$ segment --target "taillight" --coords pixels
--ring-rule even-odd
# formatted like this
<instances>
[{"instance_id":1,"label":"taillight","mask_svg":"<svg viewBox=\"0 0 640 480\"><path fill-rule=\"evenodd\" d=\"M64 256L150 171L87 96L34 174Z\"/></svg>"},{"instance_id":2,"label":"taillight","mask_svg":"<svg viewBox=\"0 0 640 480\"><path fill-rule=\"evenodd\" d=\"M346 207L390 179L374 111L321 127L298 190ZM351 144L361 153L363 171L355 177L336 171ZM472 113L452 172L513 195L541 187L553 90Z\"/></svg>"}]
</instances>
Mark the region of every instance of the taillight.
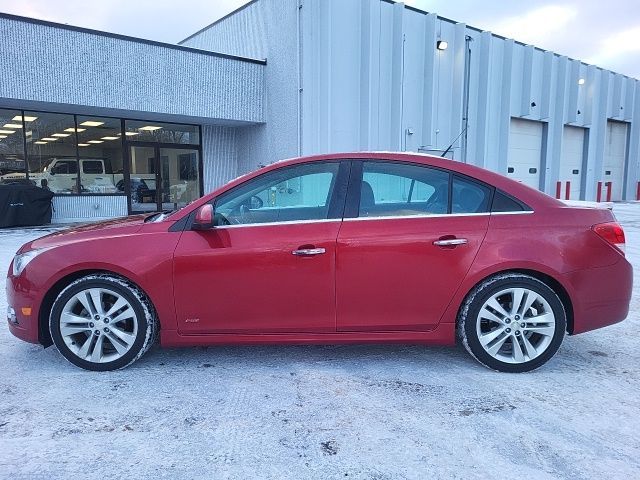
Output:
<instances>
[{"instance_id":1,"label":"taillight","mask_svg":"<svg viewBox=\"0 0 640 480\"><path fill-rule=\"evenodd\" d=\"M625 236L623 228L617 222L611 222L607 223L597 224L592 226L592 230L603 239L620 250L624 255L625 249Z\"/></svg>"}]
</instances>

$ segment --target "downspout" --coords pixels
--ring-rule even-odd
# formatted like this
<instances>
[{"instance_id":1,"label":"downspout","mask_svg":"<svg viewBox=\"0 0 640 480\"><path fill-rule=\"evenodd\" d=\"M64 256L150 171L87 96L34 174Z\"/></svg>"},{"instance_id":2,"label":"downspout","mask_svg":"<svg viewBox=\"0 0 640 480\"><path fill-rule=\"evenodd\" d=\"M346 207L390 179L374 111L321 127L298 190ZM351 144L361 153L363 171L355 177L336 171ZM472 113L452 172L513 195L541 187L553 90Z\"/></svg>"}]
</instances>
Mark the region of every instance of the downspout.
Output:
<instances>
[{"instance_id":1,"label":"downspout","mask_svg":"<svg viewBox=\"0 0 640 480\"><path fill-rule=\"evenodd\" d=\"M303 5L302 0L299 0L297 7L297 87L298 91L297 106L297 155L302 157L302 103L303 99L302 74L302 17L301 19Z\"/></svg>"},{"instance_id":2,"label":"downspout","mask_svg":"<svg viewBox=\"0 0 640 480\"><path fill-rule=\"evenodd\" d=\"M467 164L467 159L468 141L467 137L468 133L469 115L470 78L471 64L470 66L471 58L471 47L470 43L474 40L471 36L467 35L465 37L465 54L464 77L463 100L463 137L462 162Z\"/></svg>"}]
</instances>

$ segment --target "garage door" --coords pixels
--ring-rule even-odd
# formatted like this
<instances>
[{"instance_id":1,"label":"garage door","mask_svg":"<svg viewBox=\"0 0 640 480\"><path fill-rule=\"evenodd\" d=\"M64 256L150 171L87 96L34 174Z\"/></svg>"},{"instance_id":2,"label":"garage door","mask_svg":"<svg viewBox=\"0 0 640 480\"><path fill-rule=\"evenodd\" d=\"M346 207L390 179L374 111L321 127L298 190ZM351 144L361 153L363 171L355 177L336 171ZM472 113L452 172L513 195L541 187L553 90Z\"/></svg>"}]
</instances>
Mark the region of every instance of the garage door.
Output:
<instances>
[{"instance_id":1,"label":"garage door","mask_svg":"<svg viewBox=\"0 0 640 480\"><path fill-rule=\"evenodd\" d=\"M508 151L507 176L515 180L537 189L540 189L543 128L543 124L539 122L512 118L510 124L509 147Z\"/></svg>"},{"instance_id":2,"label":"garage door","mask_svg":"<svg viewBox=\"0 0 640 480\"><path fill-rule=\"evenodd\" d=\"M561 197L566 199L566 182L570 182L570 199L575 200L580 200L582 173L584 154L585 129L579 127L565 126L563 134L562 152L560 162L560 175L559 179L561 183Z\"/></svg>"},{"instance_id":3,"label":"garage door","mask_svg":"<svg viewBox=\"0 0 640 480\"><path fill-rule=\"evenodd\" d=\"M606 135L604 157L604 182L612 182L612 193L611 200L616 201L622 199L626 156L627 134L627 124L623 122L608 121Z\"/></svg>"}]
</instances>

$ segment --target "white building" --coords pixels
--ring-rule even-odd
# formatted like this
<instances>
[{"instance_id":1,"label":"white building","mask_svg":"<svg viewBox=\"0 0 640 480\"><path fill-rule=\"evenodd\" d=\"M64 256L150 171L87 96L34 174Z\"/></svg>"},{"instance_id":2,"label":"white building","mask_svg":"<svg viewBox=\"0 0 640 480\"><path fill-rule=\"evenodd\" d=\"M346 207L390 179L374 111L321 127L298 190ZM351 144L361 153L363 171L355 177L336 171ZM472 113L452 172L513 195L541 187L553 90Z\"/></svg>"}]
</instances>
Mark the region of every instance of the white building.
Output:
<instances>
[{"instance_id":1,"label":"white building","mask_svg":"<svg viewBox=\"0 0 640 480\"><path fill-rule=\"evenodd\" d=\"M420 151L439 154L494 170L563 198L636 200L640 175L640 81L394 2L382 0L254 0L175 46L7 15L0 15L0 57L4 65L0 87L0 121L10 124L16 117L24 128L0 140L0 170L27 173L37 179L54 159L76 162L74 184L54 197L57 220L113 216L180 205L245 172L281 158L327 152L362 150ZM94 186L94 177L102 174L119 187L108 193ZM102 126L81 130L83 122L101 122ZM50 137L59 131L73 133L67 137ZM84 163L101 172L87 173ZM91 160L103 159L102 167Z\"/></svg>"}]
</instances>

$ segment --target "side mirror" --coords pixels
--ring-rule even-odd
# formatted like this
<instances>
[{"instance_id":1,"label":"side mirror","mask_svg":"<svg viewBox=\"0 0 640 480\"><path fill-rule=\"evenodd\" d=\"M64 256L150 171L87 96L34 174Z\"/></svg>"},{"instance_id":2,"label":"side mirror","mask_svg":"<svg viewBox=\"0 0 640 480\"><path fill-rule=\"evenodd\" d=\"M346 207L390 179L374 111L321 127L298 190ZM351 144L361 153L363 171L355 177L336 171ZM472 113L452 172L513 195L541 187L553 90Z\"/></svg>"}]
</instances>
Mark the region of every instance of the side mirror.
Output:
<instances>
[{"instance_id":1,"label":"side mirror","mask_svg":"<svg viewBox=\"0 0 640 480\"><path fill-rule=\"evenodd\" d=\"M214 228L214 210L212 204L205 204L198 208L192 227L193 230L206 230Z\"/></svg>"}]
</instances>

